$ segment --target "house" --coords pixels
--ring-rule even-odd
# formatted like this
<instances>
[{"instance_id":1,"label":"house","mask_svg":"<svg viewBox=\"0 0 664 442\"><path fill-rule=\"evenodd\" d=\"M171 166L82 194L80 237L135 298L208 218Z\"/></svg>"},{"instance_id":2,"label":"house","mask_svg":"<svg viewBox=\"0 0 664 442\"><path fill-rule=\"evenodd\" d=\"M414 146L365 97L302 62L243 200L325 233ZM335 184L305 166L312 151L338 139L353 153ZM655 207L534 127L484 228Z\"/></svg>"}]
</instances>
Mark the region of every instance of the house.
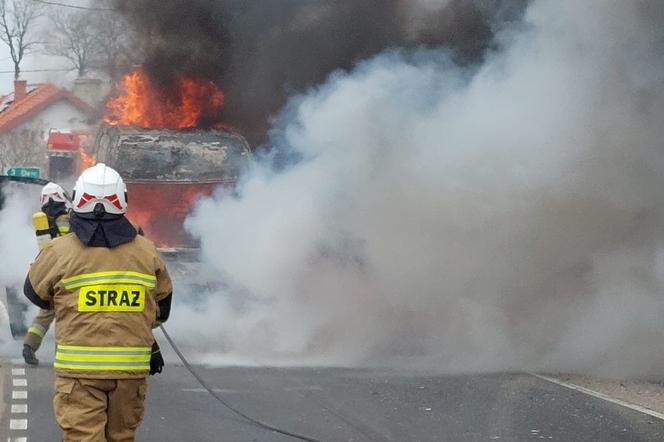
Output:
<instances>
[{"instance_id":1,"label":"house","mask_svg":"<svg viewBox=\"0 0 664 442\"><path fill-rule=\"evenodd\" d=\"M48 175L47 139L50 129L88 131L93 130L98 118L98 113L94 108L71 92L50 83L28 85L26 81L16 80L13 93L0 97L0 164L3 174L8 167L25 166L40 167L43 175Z\"/></svg>"}]
</instances>

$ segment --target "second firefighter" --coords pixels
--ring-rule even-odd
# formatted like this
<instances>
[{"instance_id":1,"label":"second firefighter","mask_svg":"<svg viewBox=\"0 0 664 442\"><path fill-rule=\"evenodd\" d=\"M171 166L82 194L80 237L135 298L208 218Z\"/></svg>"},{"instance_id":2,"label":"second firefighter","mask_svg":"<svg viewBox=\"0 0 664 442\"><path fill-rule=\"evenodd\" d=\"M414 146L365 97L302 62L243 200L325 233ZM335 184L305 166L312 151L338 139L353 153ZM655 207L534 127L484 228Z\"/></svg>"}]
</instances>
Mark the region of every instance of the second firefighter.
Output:
<instances>
[{"instance_id":1,"label":"second firefighter","mask_svg":"<svg viewBox=\"0 0 664 442\"><path fill-rule=\"evenodd\" d=\"M51 240L62 235L69 233L70 229L69 222L69 211L71 207L70 198L60 185L53 183L49 183L41 189L41 211L33 214L33 224L35 228L40 250ZM35 354L41 345L43 339L54 319L54 311L40 308L39 314L33 319L24 339L23 356L26 364L37 366L39 362Z\"/></svg>"}]
</instances>

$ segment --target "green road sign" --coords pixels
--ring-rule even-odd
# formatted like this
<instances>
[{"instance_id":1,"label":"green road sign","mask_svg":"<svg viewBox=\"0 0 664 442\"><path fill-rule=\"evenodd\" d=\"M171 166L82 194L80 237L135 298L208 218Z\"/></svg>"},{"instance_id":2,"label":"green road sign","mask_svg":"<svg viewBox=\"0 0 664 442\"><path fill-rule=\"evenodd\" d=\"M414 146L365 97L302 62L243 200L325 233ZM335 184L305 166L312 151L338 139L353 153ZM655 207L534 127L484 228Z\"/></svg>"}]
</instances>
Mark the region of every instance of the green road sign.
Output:
<instances>
[{"instance_id":1,"label":"green road sign","mask_svg":"<svg viewBox=\"0 0 664 442\"><path fill-rule=\"evenodd\" d=\"M19 177L36 178L41 178L41 169L37 167L13 167L7 169L6 174L9 176Z\"/></svg>"}]
</instances>

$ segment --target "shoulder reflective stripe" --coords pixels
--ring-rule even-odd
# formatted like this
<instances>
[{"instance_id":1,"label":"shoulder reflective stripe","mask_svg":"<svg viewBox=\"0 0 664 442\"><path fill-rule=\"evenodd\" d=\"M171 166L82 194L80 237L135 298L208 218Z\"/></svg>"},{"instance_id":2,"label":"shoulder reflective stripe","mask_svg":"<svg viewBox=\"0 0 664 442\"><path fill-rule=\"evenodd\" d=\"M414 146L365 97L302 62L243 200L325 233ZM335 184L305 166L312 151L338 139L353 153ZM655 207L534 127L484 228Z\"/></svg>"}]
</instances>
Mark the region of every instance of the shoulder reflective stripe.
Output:
<instances>
[{"instance_id":1,"label":"shoulder reflective stripe","mask_svg":"<svg viewBox=\"0 0 664 442\"><path fill-rule=\"evenodd\" d=\"M149 365L151 354L151 347L111 347L79 346L57 345L54 366L56 368L75 370L123 370L138 371L149 370Z\"/></svg>"},{"instance_id":2,"label":"shoulder reflective stripe","mask_svg":"<svg viewBox=\"0 0 664 442\"><path fill-rule=\"evenodd\" d=\"M98 278L91 278L71 283L64 283L65 288L69 290L82 287L88 285L118 284L132 284L141 285L149 288L153 288L156 286L156 282L147 281L142 279L138 279L134 277L119 276L117 276Z\"/></svg>"},{"instance_id":3,"label":"shoulder reflective stripe","mask_svg":"<svg viewBox=\"0 0 664 442\"><path fill-rule=\"evenodd\" d=\"M28 333L32 333L42 338L44 337L45 333L45 331L41 329L40 328L38 325L34 325L30 327L29 326Z\"/></svg>"},{"instance_id":4,"label":"shoulder reflective stripe","mask_svg":"<svg viewBox=\"0 0 664 442\"><path fill-rule=\"evenodd\" d=\"M88 273L83 275L79 275L63 279L62 281L66 288L73 288L92 283L109 283L120 282L135 283L147 286L148 287L154 287L157 282L157 278L153 275L148 275L143 273L129 272L105 272L103 273Z\"/></svg>"},{"instance_id":5,"label":"shoulder reflective stripe","mask_svg":"<svg viewBox=\"0 0 664 442\"><path fill-rule=\"evenodd\" d=\"M120 283L139 284L151 288L156 287L156 276L137 272L125 271L110 271L108 272L103 272L83 274L63 279L62 281L66 289L71 289L78 288L91 283L98 284L111 283L109 284Z\"/></svg>"}]
</instances>

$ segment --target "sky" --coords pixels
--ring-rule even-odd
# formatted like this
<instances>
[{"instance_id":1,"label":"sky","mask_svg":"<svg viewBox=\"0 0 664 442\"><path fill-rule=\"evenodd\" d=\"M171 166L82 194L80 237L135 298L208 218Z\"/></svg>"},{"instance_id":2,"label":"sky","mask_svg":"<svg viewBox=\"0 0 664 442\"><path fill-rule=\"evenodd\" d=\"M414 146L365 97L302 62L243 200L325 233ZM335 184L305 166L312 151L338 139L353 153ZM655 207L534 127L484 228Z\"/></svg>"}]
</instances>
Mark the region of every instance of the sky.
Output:
<instances>
[{"instance_id":1,"label":"sky","mask_svg":"<svg viewBox=\"0 0 664 442\"><path fill-rule=\"evenodd\" d=\"M64 58L48 56L35 51L34 53L27 55L21 65L21 69L25 71L29 70L44 69L65 69L69 67L67 62ZM13 91L13 65L8 47L2 42L0 42L0 94L5 95ZM25 72L21 74L21 79L27 80L29 84L49 81L61 85L69 86L75 78L75 73L73 72L43 72L35 73ZM47 17L42 17L39 21L36 36L38 39L41 33L48 28L49 22ZM86 0L68 0L64 3L81 6L86 6L89 2ZM56 5L51 7L58 8Z\"/></svg>"}]
</instances>

